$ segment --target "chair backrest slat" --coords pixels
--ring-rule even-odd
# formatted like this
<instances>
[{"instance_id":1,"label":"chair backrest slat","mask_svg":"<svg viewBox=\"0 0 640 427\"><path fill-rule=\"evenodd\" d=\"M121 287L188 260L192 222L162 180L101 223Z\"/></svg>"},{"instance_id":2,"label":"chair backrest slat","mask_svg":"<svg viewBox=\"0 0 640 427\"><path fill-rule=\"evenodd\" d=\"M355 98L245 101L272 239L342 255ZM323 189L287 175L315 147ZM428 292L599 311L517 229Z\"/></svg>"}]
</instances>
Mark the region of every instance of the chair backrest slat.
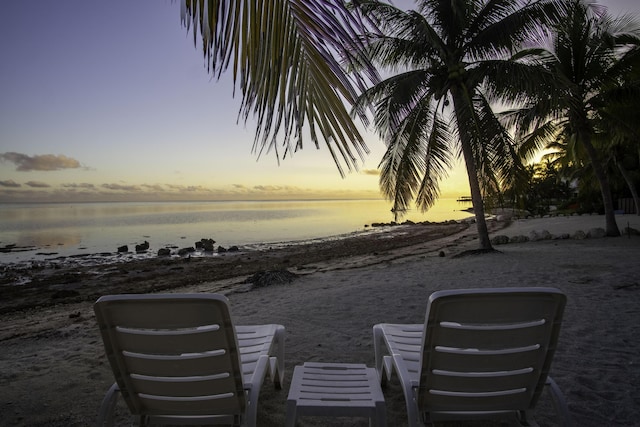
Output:
<instances>
[{"instance_id":1,"label":"chair backrest slat","mask_svg":"<svg viewBox=\"0 0 640 427\"><path fill-rule=\"evenodd\" d=\"M145 330L116 328L115 333L122 349L139 353L165 355L189 353L211 352L227 349L228 339L223 325L211 325L202 329L195 328L175 330L171 329L159 330Z\"/></svg>"}]
</instances>

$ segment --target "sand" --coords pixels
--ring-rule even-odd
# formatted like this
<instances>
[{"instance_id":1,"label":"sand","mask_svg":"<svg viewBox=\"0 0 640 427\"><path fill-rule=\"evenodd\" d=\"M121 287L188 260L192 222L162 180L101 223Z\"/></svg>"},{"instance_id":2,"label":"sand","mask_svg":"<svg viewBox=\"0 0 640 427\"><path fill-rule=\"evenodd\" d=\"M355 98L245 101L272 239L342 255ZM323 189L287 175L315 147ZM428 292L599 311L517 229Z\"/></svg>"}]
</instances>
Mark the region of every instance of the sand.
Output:
<instances>
[{"instance_id":1,"label":"sand","mask_svg":"<svg viewBox=\"0 0 640 427\"><path fill-rule=\"evenodd\" d=\"M259 426L283 426L288 385L294 366L307 361L374 363L371 327L376 323L422 323L428 295L439 289L520 286L555 286L567 294L568 302L558 348L552 367L552 375L563 391L577 426L636 426L640 417L640 339L640 237L547 240L496 246L497 253L455 257L477 247L473 227L423 243L385 249L381 244L373 252L359 251L357 256L324 257L303 265L304 258L289 264L273 257L274 265L286 265L299 276L292 282L251 289L251 284L241 284L246 275L213 280L201 276L205 270L180 269L176 272L187 286L160 288L174 292L226 292L236 324L279 323L286 327L286 383L278 392L268 383L263 387L258 408ZM97 331L90 301L78 298L16 311L6 310L0 317L0 426L94 426L100 402L113 380ZM496 224L492 235L526 235L532 230L547 230L556 235L604 226L603 216L517 220L506 228ZM395 378L385 390L389 426L407 425L403 395ZM299 426L335 426L368 425L366 420L302 418ZM547 396L542 399L538 419L542 425L555 425ZM618 226L640 229L640 216L618 216ZM121 420L128 421L124 409L120 407ZM148 265L146 275L156 277ZM142 281L144 271L134 274Z\"/></svg>"}]
</instances>

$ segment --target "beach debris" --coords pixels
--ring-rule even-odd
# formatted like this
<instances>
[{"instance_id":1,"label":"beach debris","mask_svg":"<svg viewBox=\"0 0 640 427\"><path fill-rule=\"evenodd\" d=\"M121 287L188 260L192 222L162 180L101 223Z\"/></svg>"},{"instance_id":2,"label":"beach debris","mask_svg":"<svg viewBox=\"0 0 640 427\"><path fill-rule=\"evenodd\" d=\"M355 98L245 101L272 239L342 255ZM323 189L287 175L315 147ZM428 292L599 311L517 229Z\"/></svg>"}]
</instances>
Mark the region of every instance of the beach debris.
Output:
<instances>
[{"instance_id":1,"label":"beach debris","mask_svg":"<svg viewBox=\"0 0 640 427\"><path fill-rule=\"evenodd\" d=\"M278 270L273 270L259 271L248 278L242 283L251 283L253 288L267 287L267 286L290 283L300 276L285 269L280 269Z\"/></svg>"},{"instance_id":2,"label":"beach debris","mask_svg":"<svg viewBox=\"0 0 640 427\"><path fill-rule=\"evenodd\" d=\"M137 253L144 252L148 250L150 246L149 242L145 240L144 243L135 245L135 249Z\"/></svg>"},{"instance_id":3,"label":"beach debris","mask_svg":"<svg viewBox=\"0 0 640 427\"><path fill-rule=\"evenodd\" d=\"M123 253L128 252L128 246L126 245L125 245L118 247L117 250L118 253Z\"/></svg>"}]
</instances>

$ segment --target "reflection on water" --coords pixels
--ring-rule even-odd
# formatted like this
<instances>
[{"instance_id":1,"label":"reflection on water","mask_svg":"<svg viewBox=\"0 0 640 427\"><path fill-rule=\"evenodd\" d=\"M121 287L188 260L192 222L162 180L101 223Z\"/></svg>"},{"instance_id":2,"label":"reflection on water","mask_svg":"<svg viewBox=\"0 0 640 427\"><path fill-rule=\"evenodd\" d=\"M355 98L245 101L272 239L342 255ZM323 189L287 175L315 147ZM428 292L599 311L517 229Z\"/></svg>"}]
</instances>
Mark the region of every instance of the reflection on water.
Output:
<instances>
[{"instance_id":1,"label":"reflection on water","mask_svg":"<svg viewBox=\"0 0 640 427\"><path fill-rule=\"evenodd\" d=\"M31 246L48 248L52 248L76 245L80 244L82 240L81 234L63 233L55 231L44 230L42 231L37 231L33 232L27 231L18 235L18 240L14 242L17 246L22 247Z\"/></svg>"},{"instance_id":2,"label":"reflection on water","mask_svg":"<svg viewBox=\"0 0 640 427\"><path fill-rule=\"evenodd\" d=\"M119 246L127 245L131 247L146 240L151 243L151 251L168 246L189 247L202 238L213 238L220 246L250 245L312 239L361 231L371 223L393 221L389 203L381 200L347 200L341 201L187 202L155 203L15 204L0 205L0 245L34 246L64 255L83 253L115 252ZM468 207L449 199L443 199L427 213L409 212L405 218L417 222L428 220L434 222L469 217L469 213L459 210ZM0 262L13 262L15 257L2 252ZM28 255L35 257L35 251Z\"/></svg>"}]
</instances>

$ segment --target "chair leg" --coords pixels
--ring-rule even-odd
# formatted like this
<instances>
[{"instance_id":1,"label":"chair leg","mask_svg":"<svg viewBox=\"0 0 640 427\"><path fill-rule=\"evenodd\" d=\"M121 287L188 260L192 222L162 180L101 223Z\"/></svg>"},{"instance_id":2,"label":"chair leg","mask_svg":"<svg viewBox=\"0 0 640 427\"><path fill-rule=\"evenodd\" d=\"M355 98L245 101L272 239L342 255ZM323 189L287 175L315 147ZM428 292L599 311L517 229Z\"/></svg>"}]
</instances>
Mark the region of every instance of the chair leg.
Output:
<instances>
[{"instance_id":1,"label":"chair leg","mask_svg":"<svg viewBox=\"0 0 640 427\"><path fill-rule=\"evenodd\" d=\"M115 408L120 391L117 383L114 383L107 392L104 397L99 411L98 420L98 426L101 427L105 426L109 426L109 427L114 425L114 416Z\"/></svg>"},{"instance_id":2,"label":"chair leg","mask_svg":"<svg viewBox=\"0 0 640 427\"><path fill-rule=\"evenodd\" d=\"M418 408L417 401L417 397L414 390L408 389L410 390L405 390L405 395L407 411L408 421L408 425L411 427L424 427L425 424L421 422L420 415Z\"/></svg>"},{"instance_id":3,"label":"chair leg","mask_svg":"<svg viewBox=\"0 0 640 427\"><path fill-rule=\"evenodd\" d=\"M568 408L566 401L563 394L560 389L556 383L552 378L548 376L545 385L548 386L551 395L554 408L556 412L562 419L559 425L565 427L573 427L573 422L570 414Z\"/></svg>"},{"instance_id":4,"label":"chair leg","mask_svg":"<svg viewBox=\"0 0 640 427\"><path fill-rule=\"evenodd\" d=\"M270 366L271 378L276 389L281 389L284 381L285 366L284 368L285 352L284 344L285 338L285 331L284 327L278 327L274 336L274 342L277 346L277 351L275 360L270 360Z\"/></svg>"},{"instance_id":5,"label":"chair leg","mask_svg":"<svg viewBox=\"0 0 640 427\"><path fill-rule=\"evenodd\" d=\"M375 363L375 368L378 374L379 379L382 385L384 383L383 358L382 350L384 343L384 334L382 329L376 324L373 328L373 339L374 343Z\"/></svg>"},{"instance_id":6,"label":"chair leg","mask_svg":"<svg viewBox=\"0 0 640 427\"><path fill-rule=\"evenodd\" d=\"M375 413L370 419L370 424L369 422L370 427L387 427L386 418L386 407L383 401L376 404Z\"/></svg>"},{"instance_id":7,"label":"chair leg","mask_svg":"<svg viewBox=\"0 0 640 427\"><path fill-rule=\"evenodd\" d=\"M285 427L295 427L295 424L297 416L297 402L295 401L287 401L286 408L286 410Z\"/></svg>"},{"instance_id":8,"label":"chair leg","mask_svg":"<svg viewBox=\"0 0 640 427\"><path fill-rule=\"evenodd\" d=\"M245 383L245 389L247 397L246 416L246 427L255 427L257 422L257 412L258 402L261 386L266 376L269 369L269 357L264 355L259 357L255 370L255 375L256 375L249 389Z\"/></svg>"}]
</instances>

